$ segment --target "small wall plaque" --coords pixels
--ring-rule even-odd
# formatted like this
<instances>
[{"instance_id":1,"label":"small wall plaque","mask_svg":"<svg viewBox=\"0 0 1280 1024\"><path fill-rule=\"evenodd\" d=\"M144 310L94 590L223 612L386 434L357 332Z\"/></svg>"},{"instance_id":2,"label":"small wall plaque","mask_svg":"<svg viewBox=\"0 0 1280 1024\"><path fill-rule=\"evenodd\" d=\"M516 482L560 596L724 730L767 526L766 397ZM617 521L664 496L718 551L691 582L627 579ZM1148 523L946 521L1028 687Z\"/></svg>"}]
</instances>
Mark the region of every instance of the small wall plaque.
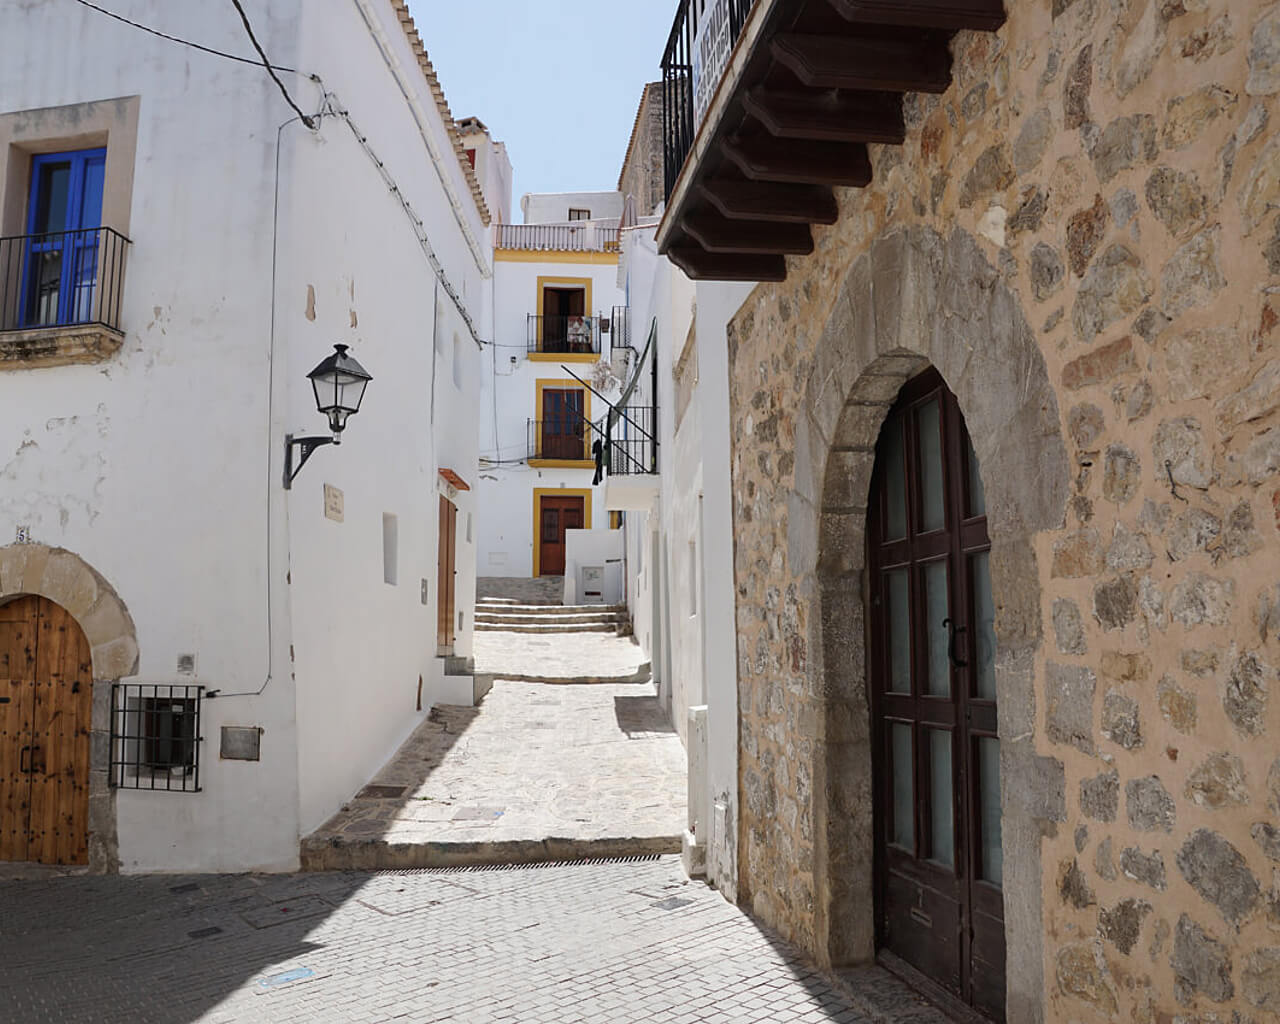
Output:
<instances>
[{"instance_id":1,"label":"small wall plaque","mask_svg":"<svg viewBox=\"0 0 1280 1024\"><path fill-rule=\"evenodd\" d=\"M229 760L260 761L260 742L262 730L258 727L222 726L221 731L220 758Z\"/></svg>"},{"instance_id":2,"label":"small wall plaque","mask_svg":"<svg viewBox=\"0 0 1280 1024\"><path fill-rule=\"evenodd\" d=\"M325 483L324 488L325 517L339 523L344 522L344 493L341 489Z\"/></svg>"}]
</instances>

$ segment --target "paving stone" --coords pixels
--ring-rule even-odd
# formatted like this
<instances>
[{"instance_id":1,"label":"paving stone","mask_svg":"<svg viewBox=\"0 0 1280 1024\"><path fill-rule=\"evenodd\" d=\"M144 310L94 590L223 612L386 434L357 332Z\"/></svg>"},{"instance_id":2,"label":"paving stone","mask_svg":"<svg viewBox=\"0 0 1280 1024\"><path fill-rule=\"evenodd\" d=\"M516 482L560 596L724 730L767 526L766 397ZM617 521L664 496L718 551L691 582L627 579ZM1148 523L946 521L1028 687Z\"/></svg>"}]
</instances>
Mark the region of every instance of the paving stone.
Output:
<instances>
[{"instance_id":1,"label":"paving stone","mask_svg":"<svg viewBox=\"0 0 1280 1024\"><path fill-rule=\"evenodd\" d=\"M380 1024L391 1021L543 1024L793 1020L941 1024L948 1020L880 969L865 968L834 987L793 949L703 884L686 880L677 857L520 868L278 876L80 877L0 882L5 969L0 975L0 1020L87 1024L287 1024L322 1021ZM268 928L250 928L242 918L274 912L284 920ZM653 892L681 905L666 914L651 910ZM291 917L278 909L307 905L307 917ZM223 929L194 940L189 931Z\"/></svg>"}]
</instances>

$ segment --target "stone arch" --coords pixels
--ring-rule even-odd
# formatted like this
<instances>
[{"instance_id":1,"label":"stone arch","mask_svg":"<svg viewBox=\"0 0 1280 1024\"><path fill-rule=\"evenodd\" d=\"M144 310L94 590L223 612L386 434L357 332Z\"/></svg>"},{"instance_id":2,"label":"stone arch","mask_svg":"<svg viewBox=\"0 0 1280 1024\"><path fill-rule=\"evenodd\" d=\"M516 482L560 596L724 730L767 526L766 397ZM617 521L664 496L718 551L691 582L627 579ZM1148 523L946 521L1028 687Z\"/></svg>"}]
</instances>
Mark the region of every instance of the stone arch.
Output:
<instances>
[{"instance_id":1,"label":"stone arch","mask_svg":"<svg viewBox=\"0 0 1280 1024\"><path fill-rule=\"evenodd\" d=\"M111 685L121 678L137 674L139 657L136 628L127 608L106 579L73 551L36 544L16 544L0 548L0 604L19 596L41 596L63 607L78 622L90 646L94 680L91 731L88 826L90 871L98 874L119 870L117 822L114 795L109 783Z\"/></svg>"},{"instance_id":2,"label":"stone arch","mask_svg":"<svg viewBox=\"0 0 1280 1024\"><path fill-rule=\"evenodd\" d=\"M1042 956L1040 840L1042 827L1064 817L1062 764L1034 753L1034 667L1042 636L1040 581L1032 540L1037 532L1062 527L1069 487L1068 462L1056 400L1037 341L1015 296L973 238L958 228L946 239L928 228L914 226L884 235L851 266L821 338L806 388L806 415L798 430L797 500L810 514L790 516L792 548L814 552L816 561L810 683L821 704L819 733L814 755L815 906L819 953L834 964L866 961L874 954L871 750L865 671L863 585L866 510L879 428L904 382L932 364L957 396L979 459L987 496L993 594L997 610L997 675L1002 743L1006 925L1010 1020L1039 1021L1045 1016Z\"/></svg>"}]
</instances>

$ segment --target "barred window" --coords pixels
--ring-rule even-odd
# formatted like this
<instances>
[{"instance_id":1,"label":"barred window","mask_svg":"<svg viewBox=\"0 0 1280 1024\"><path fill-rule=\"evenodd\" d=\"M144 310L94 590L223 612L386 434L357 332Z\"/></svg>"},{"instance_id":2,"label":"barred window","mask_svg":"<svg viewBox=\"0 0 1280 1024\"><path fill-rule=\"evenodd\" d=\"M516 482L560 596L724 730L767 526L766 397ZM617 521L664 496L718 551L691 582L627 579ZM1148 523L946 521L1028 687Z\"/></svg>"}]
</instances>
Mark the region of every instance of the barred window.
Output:
<instances>
[{"instance_id":1,"label":"barred window","mask_svg":"<svg viewBox=\"0 0 1280 1024\"><path fill-rule=\"evenodd\" d=\"M112 689L110 784L117 788L194 792L200 790L199 776L201 736L200 716L204 687L195 685L145 684L115 684Z\"/></svg>"}]
</instances>

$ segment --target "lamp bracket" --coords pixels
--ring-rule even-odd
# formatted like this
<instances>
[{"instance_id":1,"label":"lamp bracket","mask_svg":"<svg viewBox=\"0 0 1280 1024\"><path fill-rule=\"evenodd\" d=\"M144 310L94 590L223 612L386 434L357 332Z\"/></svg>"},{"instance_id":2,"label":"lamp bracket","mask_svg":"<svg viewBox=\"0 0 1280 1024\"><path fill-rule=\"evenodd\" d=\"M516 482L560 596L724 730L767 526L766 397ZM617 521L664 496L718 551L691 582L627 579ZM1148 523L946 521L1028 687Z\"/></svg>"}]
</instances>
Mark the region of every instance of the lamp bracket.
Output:
<instances>
[{"instance_id":1,"label":"lamp bracket","mask_svg":"<svg viewBox=\"0 0 1280 1024\"><path fill-rule=\"evenodd\" d=\"M292 482L315 450L323 446L338 443L337 439L331 436L316 436L296 437L291 434L287 434L285 439L286 443L284 474L284 489L291 489ZM300 452L295 466L294 459L294 452L295 446Z\"/></svg>"}]
</instances>

